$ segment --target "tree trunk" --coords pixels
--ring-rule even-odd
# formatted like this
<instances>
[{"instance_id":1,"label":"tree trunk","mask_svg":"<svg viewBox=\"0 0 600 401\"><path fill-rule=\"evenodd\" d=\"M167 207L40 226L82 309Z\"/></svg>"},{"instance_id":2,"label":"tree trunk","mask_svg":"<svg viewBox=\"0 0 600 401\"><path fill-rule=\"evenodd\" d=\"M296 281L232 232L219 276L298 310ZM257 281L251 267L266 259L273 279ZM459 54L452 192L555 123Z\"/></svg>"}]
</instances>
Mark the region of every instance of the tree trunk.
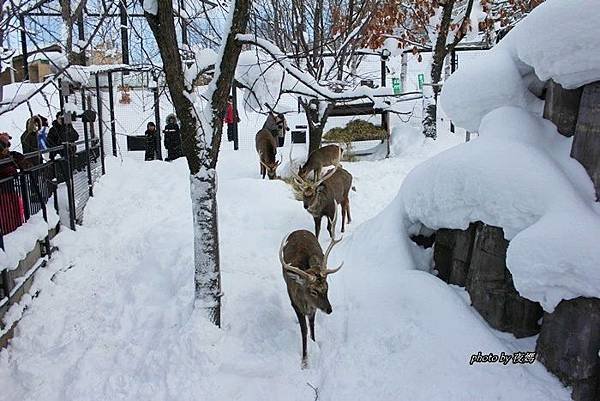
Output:
<instances>
[{"instance_id":1,"label":"tree trunk","mask_svg":"<svg viewBox=\"0 0 600 401\"><path fill-rule=\"evenodd\" d=\"M215 84L211 99L212 116L209 121L201 121L202 111L196 111L191 99L193 90L185 87L183 69L177 42L172 1L159 1L157 15L145 14L158 45L169 90L177 115L181 123L180 131L183 151L189 166L194 230L195 288L196 306L207 310L208 317L214 324L221 326L220 308L221 286L220 282L217 193L217 179L216 166L221 139L222 117L233 80L241 45L235 38L237 34L245 32L250 8L251 0L237 0L233 11L231 27L227 35L219 67L213 80Z\"/></svg>"},{"instance_id":2,"label":"tree trunk","mask_svg":"<svg viewBox=\"0 0 600 401\"><path fill-rule=\"evenodd\" d=\"M439 30L432 57L431 76L432 91L424 90L424 95L429 91L429 96L424 97L425 107L425 113L423 121L423 132L425 136L435 139L437 136L437 98L441 90L440 84L443 68L444 60L448 51L446 45L447 39L452 18L452 12L455 0L447 0L443 6ZM433 95L433 99L431 99L431 92Z\"/></svg>"},{"instance_id":3,"label":"tree trunk","mask_svg":"<svg viewBox=\"0 0 600 401\"><path fill-rule=\"evenodd\" d=\"M308 154L309 155L314 151L320 148L321 146L323 131L329 115L330 110L333 105L329 102L325 107L327 108L320 113L320 108L325 106L317 100L312 100L307 103L302 101L302 106L305 112L307 118L308 124L309 143Z\"/></svg>"}]
</instances>

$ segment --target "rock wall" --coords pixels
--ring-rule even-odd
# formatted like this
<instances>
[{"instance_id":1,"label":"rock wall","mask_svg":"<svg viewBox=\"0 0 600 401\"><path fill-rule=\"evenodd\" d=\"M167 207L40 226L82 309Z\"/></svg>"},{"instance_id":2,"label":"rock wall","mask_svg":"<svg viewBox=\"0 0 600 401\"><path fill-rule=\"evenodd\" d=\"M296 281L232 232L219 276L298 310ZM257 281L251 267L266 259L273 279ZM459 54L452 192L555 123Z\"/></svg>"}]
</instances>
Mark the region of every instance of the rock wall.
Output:
<instances>
[{"instance_id":1,"label":"rock wall","mask_svg":"<svg viewBox=\"0 0 600 401\"><path fill-rule=\"evenodd\" d=\"M442 229L437 232L434 248L434 265L439 278L450 284L464 286L470 295L472 305L491 326L499 330L512 333L517 337L527 337L538 333L540 329L538 322L542 316L543 310L539 304L521 297L514 287L512 276L506 266L506 253L508 245L501 228L479 223L472 223L467 230L452 230Z\"/></svg>"},{"instance_id":2,"label":"rock wall","mask_svg":"<svg viewBox=\"0 0 600 401\"><path fill-rule=\"evenodd\" d=\"M572 399L576 401L583 401L600 400L600 359L598 355L600 347L600 299L579 297L575 299L563 301L558 305L553 313L544 315L542 329L537 342L536 350L539 360L564 383L573 387Z\"/></svg>"},{"instance_id":3,"label":"rock wall","mask_svg":"<svg viewBox=\"0 0 600 401\"><path fill-rule=\"evenodd\" d=\"M572 90L567 90L553 81L549 81L546 87L545 98L545 102L543 116L554 123L557 127L559 132L563 135L569 137L573 136L575 132L581 97L584 88L579 88Z\"/></svg>"},{"instance_id":4,"label":"rock wall","mask_svg":"<svg viewBox=\"0 0 600 401\"><path fill-rule=\"evenodd\" d=\"M580 162L585 168L593 182L595 187L597 200L600 199L600 81L584 86L582 94L575 132L575 136L571 151L571 156Z\"/></svg>"},{"instance_id":5,"label":"rock wall","mask_svg":"<svg viewBox=\"0 0 600 401\"><path fill-rule=\"evenodd\" d=\"M471 224L467 230L439 229L436 234L434 246L434 265L440 279L448 283L464 286L470 295L473 306L492 327L512 333L518 337L529 336L540 333L536 345L537 359L541 362L566 385L572 386L572 397L574 401L600 401L600 299L583 297L562 301L552 313L544 313L540 305L520 296L514 287L512 277L506 265L506 253L509 243L504 238L502 229L479 222ZM554 82L548 82L543 116L556 124L560 133L568 137L574 136L571 155L584 166L595 186L597 199L600 199L600 82L595 82L574 90L566 90Z\"/></svg>"}]
</instances>

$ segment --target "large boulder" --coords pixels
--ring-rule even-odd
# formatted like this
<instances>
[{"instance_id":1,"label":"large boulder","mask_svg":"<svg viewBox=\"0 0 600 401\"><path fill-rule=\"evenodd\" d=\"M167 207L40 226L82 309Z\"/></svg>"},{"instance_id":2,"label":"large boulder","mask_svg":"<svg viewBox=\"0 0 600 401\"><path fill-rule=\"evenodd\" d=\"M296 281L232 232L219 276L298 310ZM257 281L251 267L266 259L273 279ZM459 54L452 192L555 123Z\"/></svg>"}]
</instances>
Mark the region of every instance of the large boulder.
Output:
<instances>
[{"instance_id":1,"label":"large boulder","mask_svg":"<svg viewBox=\"0 0 600 401\"><path fill-rule=\"evenodd\" d=\"M517 337L527 337L538 333L540 329L539 321L543 313L541 306L537 303L521 297L514 287L512 276L506 265L506 253L509 242L505 239L502 228L481 224L477 228L467 280L466 287L470 295L472 304L491 326L499 330L513 333Z\"/></svg>"},{"instance_id":2,"label":"large boulder","mask_svg":"<svg viewBox=\"0 0 600 401\"><path fill-rule=\"evenodd\" d=\"M600 401L600 299L579 297L574 299L561 301L552 313L545 313L542 328L536 345L537 358L566 385L572 386L573 390L572 397L574 401Z\"/></svg>"},{"instance_id":3,"label":"large boulder","mask_svg":"<svg viewBox=\"0 0 600 401\"><path fill-rule=\"evenodd\" d=\"M465 287L471 256L474 241L477 223L472 223L467 230L449 229L441 229L437 231L435 240L434 259L434 265L438 273L438 277L449 284L454 284Z\"/></svg>"},{"instance_id":4,"label":"large boulder","mask_svg":"<svg viewBox=\"0 0 600 401\"><path fill-rule=\"evenodd\" d=\"M560 84L550 80L546 87L545 102L543 116L554 123L561 134L565 136L570 137L574 135L576 129L577 119L583 87L571 90L564 89Z\"/></svg>"}]
</instances>

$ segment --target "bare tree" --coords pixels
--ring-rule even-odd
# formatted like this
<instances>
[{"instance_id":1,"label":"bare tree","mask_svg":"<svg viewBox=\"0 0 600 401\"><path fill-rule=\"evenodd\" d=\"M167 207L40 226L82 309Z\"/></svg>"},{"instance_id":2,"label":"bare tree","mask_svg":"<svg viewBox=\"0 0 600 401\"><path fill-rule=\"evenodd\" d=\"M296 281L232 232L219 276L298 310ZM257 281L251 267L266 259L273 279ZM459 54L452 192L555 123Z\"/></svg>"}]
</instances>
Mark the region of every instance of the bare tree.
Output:
<instances>
[{"instance_id":1,"label":"bare tree","mask_svg":"<svg viewBox=\"0 0 600 401\"><path fill-rule=\"evenodd\" d=\"M157 43L163 63L166 80L175 109L181 124L182 147L189 166L194 227L195 281L196 306L207 309L209 317L216 325L220 325L220 286L218 226L216 186L217 179L216 170L221 137L222 119L242 44L235 39L237 34L245 32L252 0L236 0L229 14L229 31L225 33L221 51L221 56L207 94L209 102L203 109L192 101L196 98L193 86L185 81L182 53L177 40L173 5L171 1L158 1L156 10L145 9L145 15Z\"/></svg>"},{"instance_id":2,"label":"bare tree","mask_svg":"<svg viewBox=\"0 0 600 401\"><path fill-rule=\"evenodd\" d=\"M319 85L338 91L356 81L353 71L356 66L355 52L362 46L363 32L371 18L374 0L271 0L258 6L252 16L252 28L257 37L267 39L293 60L293 64L307 73ZM335 103L332 99L325 99L319 96L310 96L305 93L299 98L308 122L309 136L309 153L320 147L324 127L328 119L330 110Z\"/></svg>"}]
</instances>

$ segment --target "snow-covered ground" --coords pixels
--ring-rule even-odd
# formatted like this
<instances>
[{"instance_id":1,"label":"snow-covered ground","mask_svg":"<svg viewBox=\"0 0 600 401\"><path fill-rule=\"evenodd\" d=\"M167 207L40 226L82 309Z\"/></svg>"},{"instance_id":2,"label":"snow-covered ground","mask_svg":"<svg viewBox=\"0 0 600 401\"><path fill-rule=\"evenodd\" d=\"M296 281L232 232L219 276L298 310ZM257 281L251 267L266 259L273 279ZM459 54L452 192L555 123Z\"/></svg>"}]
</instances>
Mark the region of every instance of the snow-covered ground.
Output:
<instances>
[{"instance_id":1,"label":"snow-covered ground","mask_svg":"<svg viewBox=\"0 0 600 401\"><path fill-rule=\"evenodd\" d=\"M569 400L569 393L538 362L533 365L469 364L472 353L532 351L533 349L515 349L515 342L498 335L471 308L463 293L444 284L429 273L413 269L414 263L409 251L401 247L393 255L378 254L380 241L403 241L402 227L395 227L386 208L411 168L436 153L462 140L444 136L437 143L412 137L396 141L395 158L380 161L364 161L344 165L354 175L357 192L350 193L353 221L338 252L332 255L332 263L344 259L344 268L329 279L333 315L316 314L316 343L309 342L309 369L300 370L300 332L285 289L277 252L281 240L291 229L312 229L312 220L283 181L259 180L255 153L250 150L234 152L225 146L219 161L219 209L224 298L223 329L216 329L193 309L193 250L189 182L184 159L172 163L144 162L128 157L108 159L107 173L97 185L77 232L62 230L54 242L61 249L40 274L33 287L41 289L39 296L31 302L8 349L0 353L0 401L85 401L106 400ZM320 238L324 246L328 242L324 232ZM529 346L531 341L519 342L516 346Z\"/></svg>"}]
</instances>

